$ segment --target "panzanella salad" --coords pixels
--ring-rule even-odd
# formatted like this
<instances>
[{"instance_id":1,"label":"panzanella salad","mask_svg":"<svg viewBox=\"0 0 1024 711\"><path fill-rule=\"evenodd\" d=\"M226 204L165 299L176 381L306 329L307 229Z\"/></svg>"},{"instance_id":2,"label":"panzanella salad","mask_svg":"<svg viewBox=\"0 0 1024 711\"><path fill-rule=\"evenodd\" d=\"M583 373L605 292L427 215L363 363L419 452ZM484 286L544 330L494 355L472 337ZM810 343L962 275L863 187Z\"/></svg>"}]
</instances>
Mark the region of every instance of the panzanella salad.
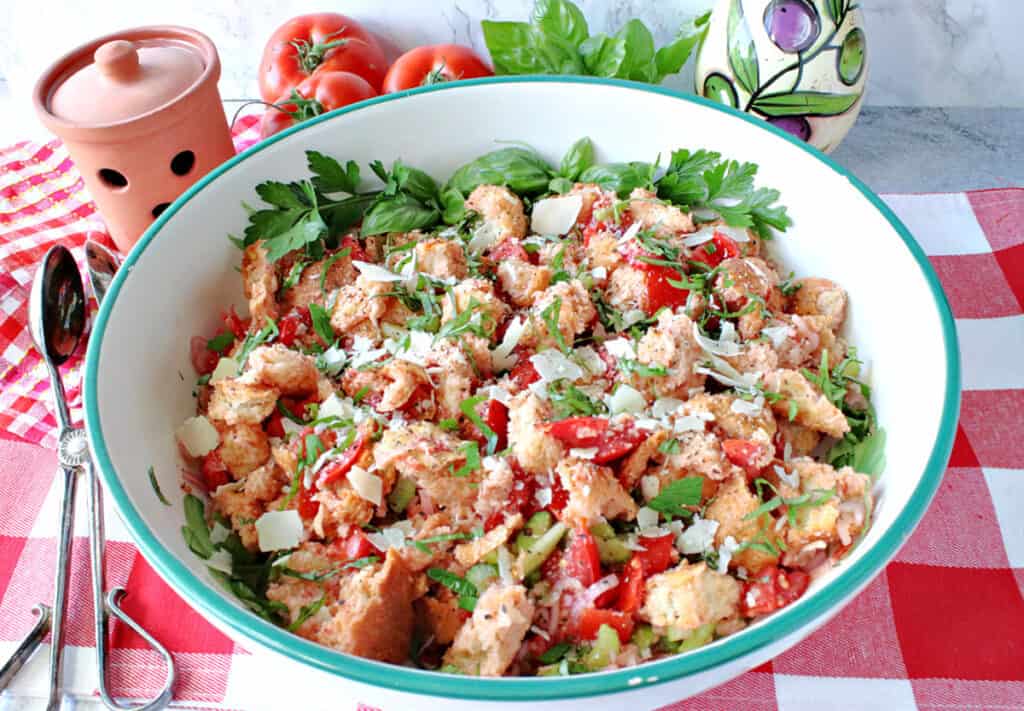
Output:
<instances>
[{"instance_id":1,"label":"panzanella salad","mask_svg":"<svg viewBox=\"0 0 1024 711\"><path fill-rule=\"evenodd\" d=\"M799 599L814 576L842 559L869 525L872 478L882 465L883 434L877 431L861 364L841 335L848 299L842 287L821 277L794 278L766 253L765 242L791 223L776 191L753 186L756 169L707 151L675 151L666 167L642 162L596 165L591 141L582 138L555 168L528 147L504 147L463 166L444 185L405 163L369 166L384 186L365 191L359 166L310 151L308 180L263 183L255 189L267 206L254 212L239 246L248 317L228 311L221 333L193 338L198 408L176 434L196 474L189 483L183 532L190 547L242 602L262 617L328 647L367 658L466 675L564 675L629 666L707 645Z\"/></svg>"}]
</instances>

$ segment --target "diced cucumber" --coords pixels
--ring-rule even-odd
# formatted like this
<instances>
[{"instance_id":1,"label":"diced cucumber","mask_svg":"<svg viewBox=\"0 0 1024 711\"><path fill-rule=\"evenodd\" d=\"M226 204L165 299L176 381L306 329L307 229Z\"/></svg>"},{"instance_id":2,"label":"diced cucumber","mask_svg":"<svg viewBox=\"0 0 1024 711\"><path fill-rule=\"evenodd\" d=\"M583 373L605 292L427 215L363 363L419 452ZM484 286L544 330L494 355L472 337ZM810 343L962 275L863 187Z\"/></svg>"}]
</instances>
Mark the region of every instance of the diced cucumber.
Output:
<instances>
[{"instance_id":1,"label":"diced cucumber","mask_svg":"<svg viewBox=\"0 0 1024 711\"><path fill-rule=\"evenodd\" d=\"M416 493L416 485L414 480L410 478L402 477L397 480L394 487L388 496L388 503L390 508L396 512L401 512L406 509Z\"/></svg>"},{"instance_id":2,"label":"diced cucumber","mask_svg":"<svg viewBox=\"0 0 1024 711\"><path fill-rule=\"evenodd\" d=\"M639 649L647 649L653 646L657 640L657 636L650 625L646 624L641 624L636 627L632 636L631 640Z\"/></svg>"},{"instance_id":3,"label":"diced cucumber","mask_svg":"<svg viewBox=\"0 0 1024 711\"><path fill-rule=\"evenodd\" d=\"M484 563L479 563L470 568L466 573L465 577L470 582L481 592L488 586L490 582L498 577L498 570L495 566Z\"/></svg>"},{"instance_id":4,"label":"diced cucumber","mask_svg":"<svg viewBox=\"0 0 1024 711\"><path fill-rule=\"evenodd\" d=\"M553 522L553 518L550 512L546 511L538 511L532 515L525 525L531 535L536 536L543 535L551 526Z\"/></svg>"},{"instance_id":5,"label":"diced cucumber","mask_svg":"<svg viewBox=\"0 0 1024 711\"><path fill-rule=\"evenodd\" d=\"M521 551L517 564L519 568L520 578L525 578L531 573L540 568L541 564L549 557L569 528L563 522L557 522L541 536L535 540L528 550Z\"/></svg>"},{"instance_id":6,"label":"diced cucumber","mask_svg":"<svg viewBox=\"0 0 1024 711\"><path fill-rule=\"evenodd\" d=\"M623 563L629 560L632 553L622 540L614 537L605 539L600 537L595 537L595 541L599 554L601 563L606 564L610 564Z\"/></svg>"},{"instance_id":7,"label":"diced cucumber","mask_svg":"<svg viewBox=\"0 0 1024 711\"><path fill-rule=\"evenodd\" d=\"M590 671L597 671L607 666L618 654L620 650L620 644L618 634L610 625L602 624L599 629L597 637L591 650L585 655L583 662Z\"/></svg>"},{"instance_id":8,"label":"diced cucumber","mask_svg":"<svg viewBox=\"0 0 1024 711\"><path fill-rule=\"evenodd\" d=\"M590 532L595 536L601 539L607 539L615 537L615 532L611 524L606 521L601 521L590 526Z\"/></svg>"},{"instance_id":9,"label":"diced cucumber","mask_svg":"<svg viewBox=\"0 0 1024 711\"><path fill-rule=\"evenodd\" d=\"M713 640L716 623L711 622L701 626L694 630L679 644L678 649L680 653L696 649L705 645Z\"/></svg>"},{"instance_id":10,"label":"diced cucumber","mask_svg":"<svg viewBox=\"0 0 1024 711\"><path fill-rule=\"evenodd\" d=\"M519 551L528 551L536 541L537 537L528 534L524 532L520 532L515 540L515 544Z\"/></svg>"}]
</instances>

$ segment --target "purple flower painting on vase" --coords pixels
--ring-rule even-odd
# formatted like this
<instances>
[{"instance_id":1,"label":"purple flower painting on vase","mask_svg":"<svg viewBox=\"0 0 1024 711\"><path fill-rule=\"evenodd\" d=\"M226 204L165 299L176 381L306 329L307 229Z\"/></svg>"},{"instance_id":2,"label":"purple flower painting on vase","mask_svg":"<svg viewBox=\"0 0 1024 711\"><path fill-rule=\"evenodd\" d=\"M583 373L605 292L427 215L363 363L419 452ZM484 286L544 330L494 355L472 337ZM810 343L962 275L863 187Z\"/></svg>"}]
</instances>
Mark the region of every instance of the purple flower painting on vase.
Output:
<instances>
[{"instance_id":1,"label":"purple flower painting on vase","mask_svg":"<svg viewBox=\"0 0 1024 711\"><path fill-rule=\"evenodd\" d=\"M863 18L857 0L718 0L697 59L696 92L703 96L760 117L827 153L834 149L852 127L861 108L867 72L867 58Z\"/></svg>"}]
</instances>

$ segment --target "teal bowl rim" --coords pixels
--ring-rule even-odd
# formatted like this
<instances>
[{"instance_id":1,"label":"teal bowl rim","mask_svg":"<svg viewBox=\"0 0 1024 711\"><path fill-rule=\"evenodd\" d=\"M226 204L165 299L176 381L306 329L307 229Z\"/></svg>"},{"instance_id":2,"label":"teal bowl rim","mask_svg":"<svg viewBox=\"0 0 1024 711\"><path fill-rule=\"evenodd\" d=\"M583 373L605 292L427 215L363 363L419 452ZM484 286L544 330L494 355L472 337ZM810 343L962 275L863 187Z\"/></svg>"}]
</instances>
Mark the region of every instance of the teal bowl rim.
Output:
<instances>
[{"instance_id":1,"label":"teal bowl rim","mask_svg":"<svg viewBox=\"0 0 1024 711\"><path fill-rule=\"evenodd\" d=\"M590 77L540 75L525 77L492 77L424 87L378 97L332 111L281 132L253 146L214 169L173 202L139 240L116 275L98 313L87 350L84 389L86 423L94 456L103 480L123 520L145 558L164 579L196 609L248 639L309 666L345 678L393 690L438 696L497 701L549 700L633 691L688 676L728 663L783 638L818 619L877 575L910 535L927 508L941 480L954 440L960 401L960 369L958 344L952 314L938 279L920 246L886 204L857 178L827 156L785 132L757 118L703 98L637 82ZM910 251L929 286L942 326L946 372L943 412L936 440L922 475L907 504L894 523L862 558L842 568L836 578L827 585L827 592L781 610L737 636L726 638L711 646L633 668L570 677L485 679L450 675L381 663L340 653L297 636L223 600L212 583L202 582L151 533L119 480L110 459L101 424L97 396L98 365L107 323L128 273L166 223L208 184L273 144L310 127L360 109L418 94L492 84L531 84L556 83L610 86L658 94L700 105L751 124L807 152L850 181L888 221ZM639 677L645 680L643 686L630 684Z\"/></svg>"}]
</instances>

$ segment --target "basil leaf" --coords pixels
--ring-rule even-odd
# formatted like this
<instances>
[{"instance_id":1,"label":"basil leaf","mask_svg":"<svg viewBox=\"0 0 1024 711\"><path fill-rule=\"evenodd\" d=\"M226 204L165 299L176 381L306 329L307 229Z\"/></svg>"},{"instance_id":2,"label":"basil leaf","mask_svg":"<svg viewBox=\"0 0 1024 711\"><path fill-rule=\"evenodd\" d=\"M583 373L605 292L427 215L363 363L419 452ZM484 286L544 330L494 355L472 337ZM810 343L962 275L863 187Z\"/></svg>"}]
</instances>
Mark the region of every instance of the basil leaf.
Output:
<instances>
[{"instance_id":1,"label":"basil leaf","mask_svg":"<svg viewBox=\"0 0 1024 711\"><path fill-rule=\"evenodd\" d=\"M602 33L589 38L581 45L580 52L587 73L594 76L609 77L623 77L623 67L626 61L626 44L624 40L607 36Z\"/></svg>"},{"instance_id":2,"label":"basil leaf","mask_svg":"<svg viewBox=\"0 0 1024 711\"><path fill-rule=\"evenodd\" d=\"M326 310L317 303L311 302L308 306L314 330L327 346L334 342L335 338L335 334L330 322L330 316Z\"/></svg>"},{"instance_id":3,"label":"basil leaf","mask_svg":"<svg viewBox=\"0 0 1024 711\"><path fill-rule=\"evenodd\" d=\"M677 36L673 41L657 50L655 57L656 76L655 81L659 82L668 75L678 73L686 63L693 50L702 42L708 31L708 23L711 15L710 11L681 28Z\"/></svg>"},{"instance_id":4,"label":"basil leaf","mask_svg":"<svg viewBox=\"0 0 1024 711\"><path fill-rule=\"evenodd\" d=\"M548 189L551 193L563 194L567 193L572 189L574 185L573 181L563 177L556 177L549 182Z\"/></svg>"},{"instance_id":5,"label":"basil leaf","mask_svg":"<svg viewBox=\"0 0 1024 711\"><path fill-rule=\"evenodd\" d=\"M291 632L296 632L305 622L322 608L326 600L327 593L325 591L320 598L313 602L302 607L297 617L287 628Z\"/></svg>"},{"instance_id":6,"label":"basil leaf","mask_svg":"<svg viewBox=\"0 0 1024 711\"><path fill-rule=\"evenodd\" d=\"M461 596L475 598L479 596L479 591L473 583L443 568L432 567L427 570L427 576L431 579L439 582Z\"/></svg>"},{"instance_id":7,"label":"basil leaf","mask_svg":"<svg viewBox=\"0 0 1024 711\"><path fill-rule=\"evenodd\" d=\"M152 465L148 467L147 473L152 489L159 500L166 506L171 506L171 503L167 499L160 488L159 483L156 477L154 468Z\"/></svg>"},{"instance_id":8,"label":"basil leaf","mask_svg":"<svg viewBox=\"0 0 1024 711\"><path fill-rule=\"evenodd\" d=\"M692 513L685 506L695 506L700 503L703 489L703 478L698 476L688 476L673 482L666 487L653 499L646 505L653 509L669 516L688 516Z\"/></svg>"},{"instance_id":9,"label":"basil leaf","mask_svg":"<svg viewBox=\"0 0 1024 711\"><path fill-rule=\"evenodd\" d=\"M536 29L524 22L503 22L484 20L481 24L485 43L489 51L496 74L540 74L555 73L545 57L538 51L539 35Z\"/></svg>"},{"instance_id":10,"label":"basil leaf","mask_svg":"<svg viewBox=\"0 0 1024 711\"><path fill-rule=\"evenodd\" d=\"M649 82L655 81L654 55L655 57L654 41L650 31L643 22L637 19L630 19L615 36L625 43L625 60L618 76L636 81Z\"/></svg>"},{"instance_id":11,"label":"basil leaf","mask_svg":"<svg viewBox=\"0 0 1024 711\"><path fill-rule=\"evenodd\" d=\"M206 347L207 351L215 352L219 354L223 354L233 344L235 339L234 334L229 331L225 331L220 333L212 339L207 340Z\"/></svg>"},{"instance_id":12,"label":"basil leaf","mask_svg":"<svg viewBox=\"0 0 1024 711\"><path fill-rule=\"evenodd\" d=\"M360 170L355 161L348 161L343 168L336 159L310 149L306 154L309 171L314 172L313 184L319 190L326 193L341 192L352 194L356 193L360 179Z\"/></svg>"},{"instance_id":13,"label":"basil leaf","mask_svg":"<svg viewBox=\"0 0 1024 711\"><path fill-rule=\"evenodd\" d=\"M563 642L553 646L538 657L538 661L544 665L556 663L564 657L573 646L569 643Z\"/></svg>"},{"instance_id":14,"label":"basil leaf","mask_svg":"<svg viewBox=\"0 0 1024 711\"><path fill-rule=\"evenodd\" d=\"M454 188L447 188L441 192L440 199L443 211L443 218L446 223L450 225L456 224L462 221L466 215L466 211L464 206L465 200L465 196L458 190Z\"/></svg>"},{"instance_id":15,"label":"basil leaf","mask_svg":"<svg viewBox=\"0 0 1024 711\"><path fill-rule=\"evenodd\" d=\"M454 189L468 196L477 186L485 184L506 186L516 193L525 194L538 194L544 192L553 173L549 165L534 151L519 147L508 147L488 153L461 167L453 174L446 187L445 192Z\"/></svg>"},{"instance_id":16,"label":"basil leaf","mask_svg":"<svg viewBox=\"0 0 1024 711\"><path fill-rule=\"evenodd\" d=\"M587 136L574 143L562 158L559 171L559 176L573 182L586 170L594 165L594 149L593 144Z\"/></svg>"},{"instance_id":17,"label":"basil leaf","mask_svg":"<svg viewBox=\"0 0 1024 711\"><path fill-rule=\"evenodd\" d=\"M591 166L579 176L579 182L596 183L606 190L614 190L622 197L627 197L632 190L638 187L647 188L652 186L655 166L649 163L639 162L617 163Z\"/></svg>"},{"instance_id":18,"label":"basil leaf","mask_svg":"<svg viewBox=\"0 0 1024 711\"><path fill-rule=\"evenodd\" d=\"M440 220L441 214L438 209L426 206L415 198L402 192L393 197L379 200L364 217L361 233L363 237L391 232L406 232L433 226Z\"/></svg>"},{"instance_id":19,"label":"basil leaf","mask_svg":"<svg viewBox=\"0 0 1024 711\"><path fill-rule=\"evenodd\" d=\"M575 4L566 0L536 0L531 17L531 23L550 38L557 38L575 49L588 37L589 33L587 22L583 13Z\"/></svg>"},{"instance_id":20,"label":"basil leaf","mask_svg":"<svg viewBox=\"0 0 1024 711\"><path fill-rule=\"evenodd\" d=\"M423 171L405 164L400 161L395 161L392 170L392 175L399 190L425 203L437 202L438 197L438 186L432 177Z\"/></svg>"},{"instance_id":21,"label":"basil leaf","mask_svg":"<svg viewBox=\"0 0 1024 711\"><path fill-rule=\"evenodd\" d=\"M191 494L187 494L184 498L184 509L186 524L182 528L182 533L189 548L198 556L207 559L215 552L210 537L210 532L205 516L205 506L202 500Z\"/></svg>"}]
</instances>

